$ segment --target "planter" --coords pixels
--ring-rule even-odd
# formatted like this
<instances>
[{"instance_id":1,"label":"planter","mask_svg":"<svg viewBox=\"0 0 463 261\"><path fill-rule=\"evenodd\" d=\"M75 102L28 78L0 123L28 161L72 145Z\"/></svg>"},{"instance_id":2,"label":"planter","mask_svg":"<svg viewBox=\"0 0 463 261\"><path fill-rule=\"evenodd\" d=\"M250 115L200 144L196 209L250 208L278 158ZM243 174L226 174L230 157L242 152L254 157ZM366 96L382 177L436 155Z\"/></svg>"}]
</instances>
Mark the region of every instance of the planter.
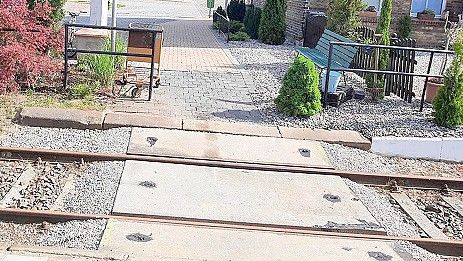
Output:
<instances>
[{"instance_id":1,"label":"planter","mask_svg":"<svg viewBox=\"0 0 463 261\"><path fill-rule=\"evenodd\" d=\"M362 12L361 11L359 15L360 17L369 18L376 18L377 16L377 12L375 11L363 11Z\"/></svg>"},{"instance_id":2,"label":"planter","mask_svg":"<svg viewBox=\"0 0 463 261\"><path fill-rule=\"evenodd\" d=\"M435 18L435 14L423 13L418 13L417 16L418 19L421 20L434 20Z\"/></svg>"},{"instance_id":3,"label":"planter","mask_svg":"<svg viewBox=\"0 0 463 261\"><path fill-rule=\"evenodd\" d=\"M376 101L377 101L381 100L384 96L384 89L382 88L366 88L365 90L369 95L371 100Z\"/></svg>"},{"instance_id":4,"label":"planter","mask_svg":"<svg viewBox=\"0 0 463 261\"><path fill-rule=\"evenodd\" d=\"M443 83L437 83L431 79L430 79L427 84L426 86L425 101L429 103L432 103L438 92L443 86Z\"/></svg>"}]
</instances>

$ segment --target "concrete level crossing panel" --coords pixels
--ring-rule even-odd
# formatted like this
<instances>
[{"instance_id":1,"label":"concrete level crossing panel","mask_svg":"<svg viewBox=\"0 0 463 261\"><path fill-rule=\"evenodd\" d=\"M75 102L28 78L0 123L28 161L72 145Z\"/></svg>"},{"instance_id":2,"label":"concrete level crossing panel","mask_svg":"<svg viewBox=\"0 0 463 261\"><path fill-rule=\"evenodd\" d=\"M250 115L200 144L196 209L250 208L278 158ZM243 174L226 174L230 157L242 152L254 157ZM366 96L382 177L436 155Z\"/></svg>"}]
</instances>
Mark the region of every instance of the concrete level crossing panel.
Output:
<instances>
[{"instance_id":1,"label":"concrete level crossing panel","mask_svg":"<svg viewBox=\"0 0 463 261\"><path fill-rule=\"evenodd\" d=\"M336 176L309 175L289 173L242 170L150 162L127 161L122 176L113 209L113 214L164 216L191 219L206 219L216 221L222 221L267 224L307 227L319 227L350 231L367 230L373 233L384 233L383 229L362 203L355 197L341 178Z\"/></svg>"},{"instance_id":2,"label":"concrete level crossing panel","mask_svg":"<svg viewBox=\"0 0 463 261\"><path fill-rule=\"evenodd\" d=\"M330 162L323 148L319 142L306 140L296 140L271 137L255 137L225 134L176 130L133 128L128 150L128 154L168 156L203 159L221 160L243 162L281 164L291 165L320 166L327 167L331 166Z\"/></svg>"},{"instance_id":3,"label":"concrete level crossing panel","mask_svg":"<svg viewBox=\"0 0 463 261\"><path fill-rule=\"evenodd\" d=\"M360 261L383 260L394 261L403 260L394 250L393 242L302 235L281 233L220 228L215 228L155 223L139 223L110 220L103 235L99 250L116 250L129 254L131 260L331 260L353 260Z\"/></svg>"}]
</instances>

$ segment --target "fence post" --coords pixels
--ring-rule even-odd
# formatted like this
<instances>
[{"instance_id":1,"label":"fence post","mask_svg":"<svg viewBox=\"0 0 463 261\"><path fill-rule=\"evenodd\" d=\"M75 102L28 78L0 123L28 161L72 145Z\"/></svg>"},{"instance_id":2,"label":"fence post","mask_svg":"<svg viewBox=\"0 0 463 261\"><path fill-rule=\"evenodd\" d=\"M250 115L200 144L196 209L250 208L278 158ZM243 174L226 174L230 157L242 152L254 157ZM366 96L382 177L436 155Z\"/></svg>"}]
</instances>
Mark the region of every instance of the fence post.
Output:
<instances>
[{"instance_id":1,"label":"fence post","mask_svg":"<svg viewBox=\"0 0 463 261\"><path fill-rule=\"evenodd\" d=\"M425 82L423 88L421 100L420 107L420 112L422 112L423 111L425 95L427 87L428 81L429 81L429 77L427 76L425 79ZM432 50L428 66L427 73L429 76L430 73L433 60L434 56L434 52Z\"/></svg>"},{"instance_id":2,"label":"fence post","mask_svg":"<svg viewBox=\"0 0 463 261\"><path fill-rule=\"evenodd\" d=\"M63 85L63 89L64 91L67 87L68 79L68 52L69 30L69 26L66 22L65 26L64 39L65 37L64 50L64 57L65 61L64 66L64 74Z\"/></svg>"},{"instance_id":3,"label":"fence post","mask_svg":"<svg viewBox=\"0 0 463 261\"><path fill-rule=\"evenodd\" d=\"M151 53L151 58L150 77L150 81L149 88L148 101L151 101L152 95L153 86L154 68L155 50L155 43L157 35L157 33L156 32L152 32Z\"/></svg>"},{"instance_id":4,"label":"fence post","mask_svg":"<svg viewBox=\"0 0 463 261\"><path fill-rule=\"evenodd\" d=\"M329 52L328 57L328 64L326 69L326 73L325 78L326 76L325 83L324 94L323 101L323 105L325 109L327 106L328 93L330 76L331 66L332 57L333 47L332 43L330 42Z\"/></svg>"}]
</instances>

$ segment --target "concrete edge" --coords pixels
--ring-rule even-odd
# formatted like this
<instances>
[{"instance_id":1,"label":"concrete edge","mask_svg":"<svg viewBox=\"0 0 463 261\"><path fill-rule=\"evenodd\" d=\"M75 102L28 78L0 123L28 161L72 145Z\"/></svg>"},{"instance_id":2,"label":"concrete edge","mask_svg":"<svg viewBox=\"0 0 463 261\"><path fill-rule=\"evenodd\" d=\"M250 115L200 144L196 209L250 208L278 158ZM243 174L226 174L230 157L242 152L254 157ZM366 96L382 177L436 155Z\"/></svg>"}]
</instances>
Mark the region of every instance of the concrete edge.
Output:
<instances>
[{"instance_id":1,"label":"concrete edge","mask_svg":"<svg viewBox=\"0 0 463 261\"><path fill-rule=\"evenodd\" d=\"M103 260L126 260L128 257L128 255L122 252L115 250L91 250L72 248L68 248L49 246L33 246L17 245L13 244L6 249L9 253L15 254L16 253L26 253L43 255L64 256L69 256L83 258L87 258Z\"/></svg>"},{"instance_id":2,"label":"concrete edge","mask_svg":"<svg viewBox=\"0 0 463 261\"><path fill-rule=\"evenodd\" d=\"M463 162L463 138L429 138L407 137L395 137L390 136L386 137L373 137L371 151L375 153L387 156L396 156L406 158L423 159L454 162Z\"/></svg>"},{"instance_id":3,"label":"concrete edge","mask_svg":"<svg viewBox=\"0 0 463 261\"><path fill-rule=\"evenodd\" d=\"M95 129L104 130L121 127L133 127L175 129L189 131L196 131L251 136L275 137L293 139L322 141L347 146L364 150L370 150L371 142L356 131L342 130L335 130L331 131L319 129L297 128L290 128L273 125L245 124L247 123L234 122L216 121L193 119L186 119L131 113L104 111L106 112L76 110L72 109L40 108L27 107L22 109L18 113L17 122L22 125L39 127L60 128L89 129ZM281 130L290 129L297 133L288 133ZM92 119L88 121L85 119Z\"/></svg>"}]
</instances>

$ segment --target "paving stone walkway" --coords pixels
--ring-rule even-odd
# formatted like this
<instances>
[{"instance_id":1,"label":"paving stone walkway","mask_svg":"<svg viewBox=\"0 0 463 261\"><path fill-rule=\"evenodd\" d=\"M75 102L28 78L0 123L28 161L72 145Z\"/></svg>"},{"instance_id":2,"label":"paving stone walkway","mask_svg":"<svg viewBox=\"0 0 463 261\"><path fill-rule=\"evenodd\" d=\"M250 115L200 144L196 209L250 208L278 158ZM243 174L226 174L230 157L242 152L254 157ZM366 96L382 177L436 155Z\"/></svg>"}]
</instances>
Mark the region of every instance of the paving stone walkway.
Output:
<instances>
[{"instance_id":1,"label":"paving stone walkway","mask_svg":"<svg viewBox=\"0 0 463 261\"><path fill-rule=\"evenodd\" d=\"M162 10L155 9L155 5L143 0L146 10L141 11L140 3L133 4L129 1L125 1L126 6L123 10L122 17L126 18L141 19L145 22L151 19L164 27L164 41L161 62L161 86L154 91L152 102L144 101L148 95L146 89L140 99L133 100L129 99L119 100L109 109L119 112L144 113L161 116L238 121L261 121L261 114L253 104L250 94L254 91L254 83L251 76L244 70L240 69L239 64L226 49L222 48L211 30L212 21L207 18L206 2L200 2L196 0L183 0L178 3L171 2L157 6ZM186 10L190 12L189 17L185 15ZM175 12L175 8L180 9L177 15Z\"/></svg>"}]
</instances>

